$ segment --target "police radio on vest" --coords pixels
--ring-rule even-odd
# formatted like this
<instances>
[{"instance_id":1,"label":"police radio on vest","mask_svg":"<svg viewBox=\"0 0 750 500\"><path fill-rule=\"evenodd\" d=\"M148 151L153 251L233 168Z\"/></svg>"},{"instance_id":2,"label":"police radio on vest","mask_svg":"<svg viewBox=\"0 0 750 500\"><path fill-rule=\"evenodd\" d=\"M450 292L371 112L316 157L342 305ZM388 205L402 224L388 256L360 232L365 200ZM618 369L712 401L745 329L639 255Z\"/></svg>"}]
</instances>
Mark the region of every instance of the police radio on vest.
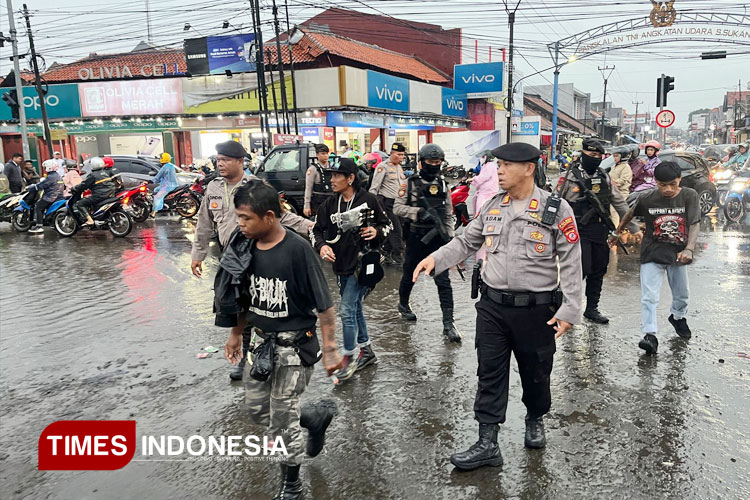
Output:
<instances>
[{"instance_id":1,"label":"police radio on vest","mask_svg":"<svg viewBox=\"0 0 750 500\"><path fill-rule=\"evenodd\" d=\"M386 84L383 88L376 86L376 92L379 99L383 99L391 101L399 102L403 102L403 93L399 90L394 91L387 88Z\"/></svg>"},{"instance_id":2,"label":"police radio on vest","mask_svg":"<svg viewBox=\"0 0 750 500\"><path fill-rule=\"evenodd\" d=\"M488 75L477 76L476 74L473 74L468 77L462 77L463 83L491 83L495 81L495 76L490 74Z\"/></svg>"}]
</instances>

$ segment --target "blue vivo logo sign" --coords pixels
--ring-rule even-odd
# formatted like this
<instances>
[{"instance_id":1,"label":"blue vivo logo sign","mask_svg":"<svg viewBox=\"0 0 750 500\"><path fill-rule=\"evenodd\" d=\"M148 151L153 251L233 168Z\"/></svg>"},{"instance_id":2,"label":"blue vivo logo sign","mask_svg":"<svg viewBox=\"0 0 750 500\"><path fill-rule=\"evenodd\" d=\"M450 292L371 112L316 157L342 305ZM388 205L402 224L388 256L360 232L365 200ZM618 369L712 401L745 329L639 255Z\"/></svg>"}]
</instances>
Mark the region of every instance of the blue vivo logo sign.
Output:
<instances>
[{"instance_id":1,"label":"blue vivo logo sign","mask_svg":"<svg viewBox=\"0 0 750 500\"><path fill-rule=\"evenodd\" d=\"M367 70L368 107L379 108L403 111L409 111L409 84L408 80L383 74L378 72Z\"/></svg>"},{"instance_id":2,"label":"blue vivo logo sign","mask_svg":"<svg viewBox=\"0 0 750 500\"><path fill-rule=\"evenodd\" d=\"M473 94L493 94L503 92L503 70L504 66L502 62L494 62L492 63L466 64L454 66L454 89L466 92L471 97L481 97Z\"/></svg>"},{"instance_id":3,"label":"blue vivo logo sign","mask_svg":"<svg viewBox=\"0 0 750 500\"><path fill-rule=\"evenodd\" d=\"M467 108L468 106L466 93L462 91L452 90L454 89L442 88L442 114L447 116L466 117L467 115Z\"/></svg>"}]
</instances>

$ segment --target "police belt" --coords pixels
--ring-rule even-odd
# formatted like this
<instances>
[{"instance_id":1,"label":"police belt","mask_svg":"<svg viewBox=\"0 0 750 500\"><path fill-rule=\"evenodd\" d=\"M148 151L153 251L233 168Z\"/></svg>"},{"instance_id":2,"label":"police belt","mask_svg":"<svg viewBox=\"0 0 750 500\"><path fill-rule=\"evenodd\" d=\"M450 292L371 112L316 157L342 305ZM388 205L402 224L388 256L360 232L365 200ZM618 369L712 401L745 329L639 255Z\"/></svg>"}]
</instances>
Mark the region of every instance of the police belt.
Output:
<instances>
[{"instance_id":1,"label":"police belt","mask_svg":"<svg viewBox=\"0 0 750 500\"><path fill-rule=\"evenodd\" d=\"M523 307L552 304L556 302L556 295L562 293L558 290L545 292L514 292L499 290L490 287L485 284L481 284L481 290L482 294L494 302L500 305L512 307Z\"/></svg>"}]
</instances>

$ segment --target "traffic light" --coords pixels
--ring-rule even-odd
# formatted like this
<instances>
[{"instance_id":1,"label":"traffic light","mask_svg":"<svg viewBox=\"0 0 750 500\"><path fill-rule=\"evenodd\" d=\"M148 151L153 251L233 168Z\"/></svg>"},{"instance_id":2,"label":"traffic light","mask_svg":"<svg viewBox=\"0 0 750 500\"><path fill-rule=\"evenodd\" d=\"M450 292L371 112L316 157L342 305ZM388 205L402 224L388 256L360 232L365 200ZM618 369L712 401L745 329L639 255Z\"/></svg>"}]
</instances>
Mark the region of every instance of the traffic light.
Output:
<instances>
[{"instance_id":1,"label":"traffic light","mask_svg":"<svg viewBox=\"0 0 750 500\"><path fill-rule=\"evenodd\" d=\"M19 104L17 95L17 91L14 89L2 94L2 100L8 105L11 110L12 118L15 120L19 120Z\"/></svg>"},{"instance_id":2,"label":"traffic light","mask_svg":"<svg viewBox=\"0 0 750 500\"><path fill-rule=\"evenodd\" d=\"M674 90L674 77L662 75L663 76L657 79L657 101L656 106L660 108L667 106L667 95L670 91Z\"/></svg>"}]
</instances>

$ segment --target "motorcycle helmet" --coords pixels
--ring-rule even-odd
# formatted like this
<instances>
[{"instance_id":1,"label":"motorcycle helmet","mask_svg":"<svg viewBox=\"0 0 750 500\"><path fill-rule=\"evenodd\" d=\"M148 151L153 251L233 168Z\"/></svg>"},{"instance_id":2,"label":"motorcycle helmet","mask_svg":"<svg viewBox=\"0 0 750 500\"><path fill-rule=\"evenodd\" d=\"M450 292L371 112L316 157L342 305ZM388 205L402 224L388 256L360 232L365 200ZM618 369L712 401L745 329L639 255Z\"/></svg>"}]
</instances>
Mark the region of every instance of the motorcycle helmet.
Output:
<instances>
[{"instance_id":1,"label":"motorcycle helmet","mask_svg":"<svg viewBox=\"0 0 750 500\"><path fill-rule=\"evenodd\" d=\"M104 157L103 160L104 164L104 168L110 168L114 167L114 160L110 157Z\"/></svg>"},{"instance_id":2,"label":"motorcycle helmet","mask_svg":"<svg viewBox=\"0 0 750 500\"><path fill-rule=\"evenodd\" d=\"M376 165L382 161L382 158L376 153L371 152L364 155L363 159L363 163L370 168L374 168Z\"/></svg>"},{"instance_id":3,"label":"motorcycle helmet","mask_svg":"<svg viewBox=\"0 0 750 500\"><path fill-rule=\"evenodd\" d=\"M650 147L653 147L656 151L658 153L662 146L658 141L654 140L649 140L645 145L644 150Z\"/></svg>"},{"instance_id":4,"label":"motorcycle helmet","mask_svg":"<svg viewBox=\"0 0 750 500\"><path fill-rule=\"evenodd\" d=\"M170 154L165 152L160 155L160 164L164 164L168 163L172 161L172 158Z\"/></svg>"},{"instance_id":5,"label":"motorcycle helmet","mask_svg":"<svg viewBox=\"0 0 750 500\"><path fill-rule=\"evenodd\" d=\"M483 165L487 163L491 162L495 160L494 156L490 150L486 150L482 152L480 158L484 158Z\"/></svg>"},{"instance_id":6,"label":"motorcycle helmet","mask_svg":"<svg viewBox=\"0 0 750 500\"><path fill-rule=\"evenodd\" d=\"M91 171L101 170L105 167L105 163L103 159L99 157L94 157L89 160L89 164L91 167Z\"/></svg>"},{"instance_id":7,"label":"motorcycle helmet","mask_svg":"<svg viewBox=\"0 0 750 500\"><path fill-rule=\"evenodd\" d=\"M58 165L56 160L52 159L48 159L43 162L42 165L44 169L47 173L51 172L59 170L58 169Z\"/></svg>"}]
</instances>

